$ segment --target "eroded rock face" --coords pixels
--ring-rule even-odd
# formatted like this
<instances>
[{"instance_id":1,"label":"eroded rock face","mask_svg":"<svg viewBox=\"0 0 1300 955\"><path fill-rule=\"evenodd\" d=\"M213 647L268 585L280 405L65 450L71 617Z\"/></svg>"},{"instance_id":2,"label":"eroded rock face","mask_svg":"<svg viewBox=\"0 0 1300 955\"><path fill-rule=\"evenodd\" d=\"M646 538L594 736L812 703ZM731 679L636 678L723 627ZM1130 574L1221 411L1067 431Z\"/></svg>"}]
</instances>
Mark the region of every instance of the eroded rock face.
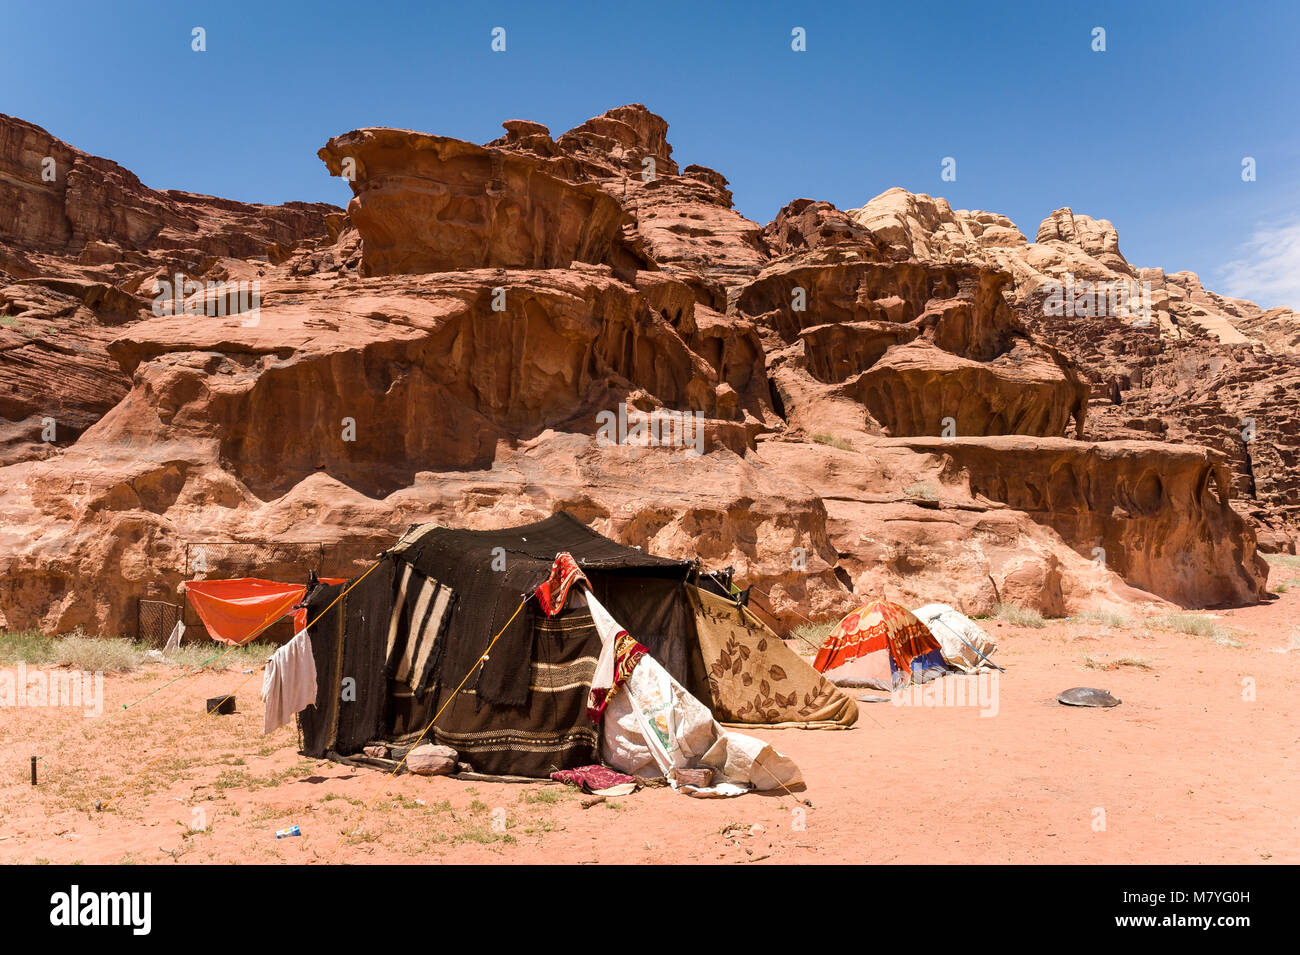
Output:
<instances>
[{"instance_id":1,"label":"eroded rock face","mask_svg":"<svg viewBox=\"0 0 1300 955\"><path fill-rule=\"evenodd\" d=\"M1082 427L1088 391L1066 359L1027 336L1001 295L1007 276L983 268L862 261L851 252L831 251L782 259L741 290L735 310L768 331L769 368L789 420L810 430L825 418L825 405L848 399L865 408L861 429L890 436L917 435L1063 434L1068 426Z\"/></svg>"},{"instance_id":2,"label":"eroded rock face","mask_svg":"<svg viewBox=\"0 0 1300 955\"><path fill-rule=\"evenodd\" d=\"M674 160L665 121L638 104L613 109L557 137L531 120L507 120L503 137L484 146L404 130L359 130L334 139L320 152L333 173L354 173L352 204L293 230L297 210L264 213L214 200L202 214L138 240L153 209L81 218L83 234L59 234L52 215L31 214L30 243L0 241L0 311L18 321L0 327L0 626L133 634L138 599L174 599L195 542L276 542L276 557L245 568L231 557L217 573L302 577L302 553L324 553L321 574L352 575L411 523L431 521L486 529L537 520L562 507L618 541L736 571L776 627L835 616L875 595L914 604L942 599L974 614L1005 600L1053 613L1092 606L1255 600L1262 585L1252 532L1232 511L1221 459L1156 443L1080 443L1060 436L1092 427L1084 412L1111 386L1081 374L1069 350L1025 320L1016 255L1095 258L1115 254L1105 224L1061 215L1055 238L1032 244L996 215L954 213L939 200L895 194L872 218L806 199L791 203L766 230L738 214L721 173ZM152 315L149 286L180 263L211 279L260 282L262 304L255 319ZM611 442L598 423L618 411L698 417L703 445ZM63 440L42 440L38 424L58 401ZM1163 375L1135 345L1133 381ZM239 216L253 216L243 248L226 235Z\"/></svg>"},{"instance_id":3,"label":"eroded rock face","mask_svg":"<svg viewBox=\"0 0 1300 955\"><path fill-rule=\"evenodd\" d=\"M1060 242L1073 249L1078 249L1110 271L1132 276L1134 271L1120 252L1117 231L1109 220L1097 220L1085 215L1076 215L1067 207L1055 211L1040 224L1036 239L1036 243Z\"/></svg>"},{"instance_id":4,"label":"eroded rock face","mask_svg":"<svg viewBox=\"0 0 1300 955\"><path fill-rule=\"evenodd\" d=\"M658 267L691 284L700 303L725 312L727 291L757 274L770 258L761 227L734 210L725 177L710 168L693 164L680 171L666 138L667 122L638 103L613 109L552 140L544 126L508 121L506 136L487 145L523 154L540 163L552 174L575 182L596 183L635 218L634 240L638 248Z\"/></svg>"},{"instance_id":5,"label":"eroded rock face","mask_svg":"<svg viewBox=\"0 0 1300 955\"><path fill-rule=\"evenodd\" d=\"M595 434L598 414L628 402L645 411L664 409L699 414L708 441L743 451L771 416L766 393L752 385L761 378L761 353L745 328L719 330L709 351L722 368L693 351L684 336L642 294L602 269L441 273L434 284L364 279L337 286L314 283L269 286L256 328L243 328L237 319L200 321L165 317L136 325L109 349L136 381L134 396L158 410L162 423L216 436L224 465L259 497L277 496L320 469L371 495L382 496L410 483L417 470L489 469L500 443L527 440L552 427ZM687 311L681 321L691 339L701 340L688 289L678 287ZM508 288L506 311L493 311L493 288ZM356 436L341 439L350 421Z\"/></svg>"},{"instance_id":6,"label":"eroded rock face","mask_svg":"<svg viewBox=\"0 0 1300 955\"><path fill-rule=\"evenodd\" d=\"M0 113L0 208L0 240L24 252L75 256L84 265L106 264L131 258L128 253L148 253L163 259L166 252L251 258L326 232L326 218L340 210L327 204L291 203L281 206L257 205L175 191L161 192L147 188L132 173L113 162L74 149L33 124Z\"/></svg>"},{"instance_id":7,"label":"eroded rock face","mask_svg":"<svg viewBox=\"0 0 1300 955\"><path fill-rule=\"evenodd\" d=\"M914 258L920 261L974 263L1010 272L1014 280L1009 290L1013 301L1041 315L1044 281L1066 277L1104 282L1125 280L1150 283L1152 317L1168 338L1191 327L1198 328L1225 344L1265 344L1270 351L1289 350L1296 334L1287 309L1263 310L1253 303L1207 291L1194 273L1134 267L1122 254L1114 224L1063 208L1056 210L1041 222L1031 244L1007 217L984 211L953 210L946 200L893 187L847 215L893 257ZM1265 329L1258 338L1250 336L1251 329Z\"/></svg>"},{"instance_id":8,"label":"eroded rock face","mask_svg":"<svg viewBox=\"0 0 1300 955\"><path fill-rule=\"evenodd\" d=\"M1024 236L1008 218L993 213L954 211L944 198L912 193L896 187L884 192L859 209L847 210L849 219L864 229L893 256L923 261L960 262L989 265L1006 269L1014 259L1001 257L1000 253L1023 250L1027 244Z\"/></svg>"},{"instance_id":9,"label":"eroded rock face","mask_svg":"<svg viewBox=\"0 0 1300 955\"><path fill-rule=\"evenodd\" d=\"M1166 605L1155 595L1132 587L1112 569L1099 565L1030 514L972 492L969 472L959 469L941 449L927 451L909 446L915 439L860 438L855 449L842 449L817 443L769 442L759 446L758 456L767 466L819 488L827 510L826 527L838 561L837 573L861 600L880 597L915 607L928 599L944 601L971 615L991 615L1000 602L1034 608L1047 615L1063 615L1068 608L1151 609ZM986 443L1002 468L1025 467L1006 446L1006 438L963 439L965 443Z\"/></svg>"},{"instance_id":10,"label":"eroded rock face","mask_svg":"<svg viewBox=\"0 0 1300 955\"><path fill-rule=\"evenodd\" d=\"M953 210L944 200L891 188L848 215L893 257L945 263L974 263L1003 270L1014 277L1005 294L1032 335L1071 356L1091 390L1088 439L1150 438L1207 445L1223 455L1232 469L1238 509L1249 516L1269 548L1294 551L1300 538L1300 428L1296 421L1296 402L1280 396L1293 392L1300 373L1300 319L1291 309L1268 309L1204 289L1195 273L1133 267L1123 256L1113 224L1062 208L1042 220L1032 244L1004 217L988 212ZM1083 306L1067 312L1046 307L1049 295L1068 280L1120 284L1141 290L1150 323L1139 324L1108 301L1104 310L1073 293Z\"/></svg>"},{"instance_id":11,"label":"eroded rock face","mask_svg":"<svg viewBox=\"0 0 1300 955\"><path fill-rule=\"evenodd\" d=\"M564 268L576 261L634 270L646 263L625 244L622 231L632 223L619 204L593 184L571 182L549 175L538 162L509 151L479 146L449 138L393 129L364 129L333 138L319 153L333 175L349 175L354 194L348 215L362 237L362 275L414 274L486 267L539 269Z\"/></svg>"},{"instance_id":12,"label":"eroded rock face","mask_svg":"<svg viewBox=\"0 0 1300 955\"><path fill-rule=\"evenodd\" d=\"M723 446L693 458L683 448L601 446L590 434L546 430L530 441L502 445L485 468L418 471L399 489L383 495L335 478L328 467L303 478L284 494L260 499L234 471L217 463L220 438L160 424L143 391L128 398L61 459L12 465L0 493L7 524L0 535L5 573L0 580L0 626L39 626L53 632L133 633L137 598L173 600L186 576L188 545L195 541L273 540L283 545L324 545L324 574L354 574L411 524L432 520L480 529L526 523L564 508L608 536L664 554L698 557L711 566L736 566L747 578L776 593L777 620L795 619L793 611L825 617L846 610L820 498L805 486L763 469ZM799 547L807 563L797 574L790 567L790 554ZM291 574L291 568L266 566L268 575Z\"/></svg>"},{"instance_id":13,"label":"eroded rock face","mask_svg":"<svg viewBox=\"0 0 1300 955\"><path fill-rule=\"evenodd\" d=\"M1105 563L1128 583L1184 606L1202 607L1254 601L1263 596L1267 569L1241 519L1230 505L1229 473L1221 456L1205 448L1122 441L1086 443L1052 439L997 438L993 439L909 439L904 443L913 450L943 455L967 474L973 495L1002 502L1052 529L1095 560ZM1206 573L1204 568L1222 568L1220 573Z\"/></svg>"},{"instance_id":14,"label":"eroded rock face","mask_svg":"<svg viewBox=\"0 0 1300 955\"><path fill-rule=\"evenodd\" d=\"M34 279L8 281L0 271L0 417L0 465L32 457L48 456L73 442L126 394L130 381L107 353L107 345L125 323L141 314L144 303L111 285L72 280Z\"/></svg>"},{"instance_id":15,"label":"eroded rock face","mask_svg":"<svg viewBox=\"0 0 1300 955\"><path fill-rule=\"evenodd\" d=\"M712 281L714 290L706 302L720 303L716 289L737 285L758 272L768 260L760 227L733 210L730 205L730 193L704 178L687 177L661 177L631 187L625 202L636 217L640 234L651 257L663 268L688 271Z\"/></svg>"},{"instance_id":16,"label":"eroded rock face","mask_svg":"<svg viewBox=\"0 0 1300 955\"><path fill-rule=\"evenodd\" d=\"M801 253L831 246L849 246L869 252L872 258L886 260L884 252L878 245L872 232L856 223L851 217L828 202L805 199L797 199L785 206L763 230L764 241L773 256Z\"/></svg>"},{"instance_id":17,"label":"eroded rock face","mask_svg":"<svg viewBox=\"0 0 1300 955\"><path fill-rule=\"evenodd\" d=\"M335 241L345 221L341 210L326 204L306 203L266 206L180 192L152 190L120 165L70 147L34 124L0 114L0 465L45 456L66 447L126 395L131 382L105 349L124 327L149 316L156 278L171 282L177 273L201 282L228 278L257 279L263 270L303 250Z\"/></svg>"}]
</instances>

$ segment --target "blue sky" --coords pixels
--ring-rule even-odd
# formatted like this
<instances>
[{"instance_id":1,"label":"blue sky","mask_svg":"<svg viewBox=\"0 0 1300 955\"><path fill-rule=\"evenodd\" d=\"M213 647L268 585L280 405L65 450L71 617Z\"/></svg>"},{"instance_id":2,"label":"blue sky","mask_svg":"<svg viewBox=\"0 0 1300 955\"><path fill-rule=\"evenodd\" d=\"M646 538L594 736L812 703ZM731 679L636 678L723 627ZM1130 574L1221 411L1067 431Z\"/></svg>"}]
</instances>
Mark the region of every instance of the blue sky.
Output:
<instances>
[{"instance_id":1,"label":"blue sky","mask_svg":"<svg viewBox=\"0 0 1300 955\"><path fill-rule=\"evenodd\" d=\"M850 209L893 185L947 197L954 207L1004 212L1032 239L1041 218L1062 205L1116 223L1123 253L1135 264L1197 271L1209 288L1300 307L1300 56L1300 3L1047 2L633 4L589 3L154 3L120 3L8 4L2 18L5 54L0 60L0 110L36 122L80 149L114 159L156 188L176 188L251 201L322 200L345 204L351 193L314 156L327 138L360 126L397 125L482 142L497 136L504 118L537 119L557 134L613 106L640 101L668 119L675 159L714 167L730 179L739 211L763 224L791 199L807 195ZM940 181L940 163L946 155L957 159L957 181ZM506 53L489 49L494 26L506 27ZM790 50L795 25L807 30L807 52ZM206 29L207 51L190 50L194 26ZM1092 52L1092 29L1106 28L1106 52ZM1257 181L1242 182L1241 162L1256 159Z\"/></svg>"}]
</instances>

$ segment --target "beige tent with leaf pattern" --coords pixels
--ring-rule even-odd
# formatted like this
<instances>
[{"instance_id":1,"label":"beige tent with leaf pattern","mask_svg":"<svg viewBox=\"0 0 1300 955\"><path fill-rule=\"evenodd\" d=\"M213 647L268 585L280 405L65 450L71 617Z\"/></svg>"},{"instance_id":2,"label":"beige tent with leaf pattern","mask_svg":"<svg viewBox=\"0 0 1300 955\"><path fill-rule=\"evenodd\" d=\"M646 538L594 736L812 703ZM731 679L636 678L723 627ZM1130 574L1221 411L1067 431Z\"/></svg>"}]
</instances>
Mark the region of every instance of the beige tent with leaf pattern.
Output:
<instances>
[{"instance_id":1,"label":"beige tent with leaf pattern","mask_svg":"<svg viewBox=\"0 0 1300 955\"><path fill-rule=\"evenodd\" d=\"M686 587L694 613L695 630L709 686L711 710L720 722L736 724L763 724L775 728L845 728L857 721L857 703L803 660L746 607L697 587Z\"/></svg>"}]
</instances>

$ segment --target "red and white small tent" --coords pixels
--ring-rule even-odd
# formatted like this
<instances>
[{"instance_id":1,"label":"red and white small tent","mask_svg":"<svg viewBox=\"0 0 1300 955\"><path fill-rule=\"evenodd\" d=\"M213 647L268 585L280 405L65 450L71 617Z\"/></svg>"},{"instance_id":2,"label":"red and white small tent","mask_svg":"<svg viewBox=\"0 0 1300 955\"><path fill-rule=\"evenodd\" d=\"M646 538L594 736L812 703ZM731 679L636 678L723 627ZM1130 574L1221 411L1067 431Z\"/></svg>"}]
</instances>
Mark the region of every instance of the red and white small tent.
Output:
<instances>
[{"instance_id":1,"label":"red and white small tent","mask_svg":"<svg viewBox=\"0 0 1300 955\"><path fill-rule=\"evenodd\" d=\"M873 601L847 615L824 641L814 661L813 667L837 685L864 686L887 690L921 677L916 671L946 670L940 647L928 627L903 606L886 601Z\"/></svg>"}]
</instances>

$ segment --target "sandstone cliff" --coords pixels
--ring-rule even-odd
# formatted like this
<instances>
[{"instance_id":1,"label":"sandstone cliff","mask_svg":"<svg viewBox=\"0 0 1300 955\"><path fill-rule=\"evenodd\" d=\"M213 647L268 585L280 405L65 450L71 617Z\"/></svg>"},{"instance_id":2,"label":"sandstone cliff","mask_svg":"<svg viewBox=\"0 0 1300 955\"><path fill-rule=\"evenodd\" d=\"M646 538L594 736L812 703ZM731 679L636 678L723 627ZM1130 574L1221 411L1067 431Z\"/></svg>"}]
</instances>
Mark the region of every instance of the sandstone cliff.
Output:
<instances>
[{"instance_id":1,"label":"sandstone cliff","mask_svg":"<svg viewBox=\"0 0 1300 955\"><path fill-rule=\"evenodd\" d=\"M1133 267L1122 254L1113 223L1059 208L1042 221L1031 244L1007 218L989 212L954 210L943 199L891 189L846 214L893 257L937 262L970 263L1007 271L1014 277L1007 294L1028 329L1071 356L1092 388L1088 436L1099 440L1157 438L1208 446L1225 455L1232 469L1236 508L1251 519L1267 547L1294 552L1300 535L1300 400L1300 316L1288 309L1270 309L1205 290L1195 273ZM1120 309L1098 307L1076 290L1074 297L1086 306L1068 315L1046 307L1047 296L1068 276L1113 288L1121 284L1140 290L1149 308L1149 323L1140 323Z\"/></svg>"},{"instance_id":2,"label":"sandstone cliff","mask_svg":"<svg viewBox=\"0 0 1300 955\"><path fill-rule=\"evenodd\" d=\"M481 146L421 132L365 128L332 138L320 156L355 192L346 216L325 206L254 207L149 191L118 166L72 151L29 124L4 120L1 181L26 197L0 226L7 272L0 279L0 409L8 436L0 479L0 625L133 633L137 599L173 599L197 548L239 544L315 548L321 573L353 573L411 522L434 520L481 528L515 523L565 508L618 540L717 566L732 564L779 626L836 614L872 595L950 602L976 613L1008 600L1055 614L1098 604L1230 604L1258 600L1265 582L1252 528L1234 508L1233 461L1214 450L1150 440L1097 441L1097 380L1063 337L1030 320L1019 291L1035 245L1061 244L1114 273L1119 249L1099 224L1059 221L1056 238L1031 245L1000 217L932 211L890 218L798 199L765 229L737 213L721 173L674 161L664 119L636 104L615 109L555 138L539 122L508 120L502 138ZM154 314L144 286L178 267L200 279L260 283L258 314L212 314L213 290L195 291L180 314ZM699 427L662 446L608 440L600 422L621 413ZM112 194L38 185L41 152L100 171ZM230 560L219 573L293 574L298 565ZM41 433L47 418L69 423L52 441Z\"/></svg>"}]
</instances>

